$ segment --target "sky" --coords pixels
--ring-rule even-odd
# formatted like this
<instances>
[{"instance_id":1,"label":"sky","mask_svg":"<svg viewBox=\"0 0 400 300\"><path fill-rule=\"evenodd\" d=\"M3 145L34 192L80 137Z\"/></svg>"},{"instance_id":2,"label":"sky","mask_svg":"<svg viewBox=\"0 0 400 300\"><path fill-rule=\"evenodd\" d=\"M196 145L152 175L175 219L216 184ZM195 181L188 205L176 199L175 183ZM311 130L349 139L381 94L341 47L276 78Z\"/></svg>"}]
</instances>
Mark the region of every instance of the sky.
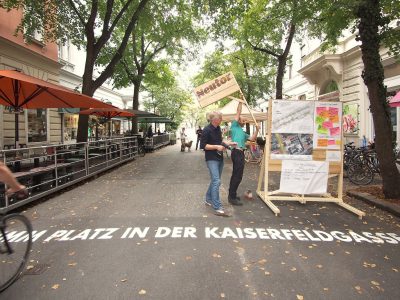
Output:
<instances>
[{"instance_id":1,"label":"sky","mask_svg":"<svg viewBox=\"0 0 400 300\"><path fill-rule=\"evenodd\" d=\"M177 73L178 80L180 87L186 90L191 91L195 87L191 83L191 78L192 78L199 73L207 55L209 55L214 52L217 43L209 39L204 45L200 46L201 48L197 57L193 60L189 61L190 60L185 60L185 65L175 66L174 65L174 69Z\"/></svg>"}]
</instances>

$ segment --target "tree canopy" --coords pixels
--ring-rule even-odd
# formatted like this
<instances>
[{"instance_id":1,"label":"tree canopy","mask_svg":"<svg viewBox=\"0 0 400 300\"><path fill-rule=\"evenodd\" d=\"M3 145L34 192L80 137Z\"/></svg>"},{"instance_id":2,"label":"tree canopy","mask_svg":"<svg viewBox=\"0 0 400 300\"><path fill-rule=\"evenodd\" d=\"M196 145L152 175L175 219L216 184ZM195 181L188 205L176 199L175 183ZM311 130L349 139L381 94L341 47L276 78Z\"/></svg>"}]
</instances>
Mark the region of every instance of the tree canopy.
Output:
<instances>
[{"instance_id":1,"label":"tree canopy","mask_svg":"<svg viewBox=\"0 0 400 300\"><path fill-rule=\"evenodd\" d=\"M193 84L196 86L208 81L227 72L232 71L248 102L254 105L257 99L267 98L272 84L271 79L271 75L274 71L273 67L269 65L269 59L253 51L245 48L245 49L230 52L219 49L214 52L206 58L200 73L193 78ZM223 105L224 101L220 103Z\"/></svg>"}]
</instances>

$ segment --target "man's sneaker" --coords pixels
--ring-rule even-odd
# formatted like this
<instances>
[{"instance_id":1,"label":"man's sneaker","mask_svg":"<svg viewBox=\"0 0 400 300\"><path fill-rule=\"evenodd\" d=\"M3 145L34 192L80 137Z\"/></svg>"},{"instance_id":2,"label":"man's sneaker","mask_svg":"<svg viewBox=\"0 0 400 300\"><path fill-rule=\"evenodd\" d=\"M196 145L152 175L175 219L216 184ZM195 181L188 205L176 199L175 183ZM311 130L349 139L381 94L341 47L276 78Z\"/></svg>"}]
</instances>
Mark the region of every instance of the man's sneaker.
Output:
<instances>
[{"instance_id":1,"label":"man's sneaker","mask_svg":"<svg viewBox=\"0 0 400 300\"><path fill-rule=\"evenodd\" d=\"M205 205L208 206L212 206L212 204L207 201L205 201Z\"/></svg>"},{"instance_id":2,"label":"man's sneaker","mask_svg":"<svg viewBox=\"0 0 400 300\"><path fill-rule=\"evenodd\" d=\"M237 206L241 206L244 204L239 201L239 199L238 201L236 197L235 199L228 198L228 202L233 205Z\"/></svg>"},{"instance_id":3,"label":"man's sneaker","mask_svg":"<svg viewBox=\"0 0 400 300\"><path fill-rule=\"evenodd\" d=\"M222 209L217 209L219 210L215 210L215 214L218 216L229 217L229 215Z\"/></svg>"}]
</instances>

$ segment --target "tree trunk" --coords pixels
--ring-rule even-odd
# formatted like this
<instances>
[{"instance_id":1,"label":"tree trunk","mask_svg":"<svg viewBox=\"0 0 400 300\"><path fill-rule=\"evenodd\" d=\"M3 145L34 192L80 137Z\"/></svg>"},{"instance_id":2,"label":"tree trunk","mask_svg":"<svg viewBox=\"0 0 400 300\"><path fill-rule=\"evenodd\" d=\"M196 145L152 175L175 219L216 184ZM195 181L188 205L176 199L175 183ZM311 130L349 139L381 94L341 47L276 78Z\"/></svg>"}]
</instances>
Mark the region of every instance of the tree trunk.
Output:
<instances>
[{"instance_id":1,"label":"tree trunk","mask_svg":"<svg viewBox=\"0 0 400 300\"><path fill-rule=\"evenodd\" d=\"M389 107L386 101L386 89L383 83L384 79L384 72L379 52L380 46L379 26L382 22L381 8L379 0L362 0L357 10L357 15L360 20L358 25L359 33L359 37L362 43L361 47L362 55L362 59L364 64L363 79L368 89L371 113L373 118L376 137L375 138L375 146L378 157L383 184L383 191L386 198L396 199L400 199L400 174L397 168L391 139L392 135L392 130Z\"/></svg>"},{"instance_id":2,"label":"tree trunk","mask_svg":"<svg viewBox=\"0 0 400 300\"><path fill-rule=\"evenodd\" d=\"M296 30L296 25L292 22L291 22L284 51L283 52L278 58L278 67L276 81L276 99L282 99L283 97L283 79L287 62L288 56L290 52L291 47Z\"/></svg>"},{"instance_id":3,"label":"tree trunk","mask_svg":"<svg viewBox=\"0 0 400 300\"><path fill-rule=\"evenodd\" d=\"M85 69L84 73L82 77L82 94L92 97L95 91L92 89L92 81L93 67L90 66L95 63L91 63L93 55L90 55L90 52L87 52L87 56L85 65ZM77 143L87 142L88 136L88 125L89 115L79 115L77 135ZM91 51L88 48L87 51Z\"/></svg>"},{"instance_id":4,"label":"tree trunk","mask_svg":"<svg viewBox=\"0 0 400 300\"><path fill-rule=\"evenodd\" d=\"M276 78L276 99L282 99L283 95L283 80L286 64L286 59L283 59L283 57L281 55L278 59L278 66Z\"/></svg>"},{"instance_id":5,"label":"tree trunk","mask_svg":"<svg viewBox=\"0 0 400 300\"><path fill-rule=\"evenodd\" d=\"M140 81L136 81L135 83L134 81L134 89L132 106L133 110L138 110L139 108L139 92L141 83ZM139 133L138 132L138 119L137 117L133 117L132 120L132 132L135 134Z\"/></svg>"}]
</instances>

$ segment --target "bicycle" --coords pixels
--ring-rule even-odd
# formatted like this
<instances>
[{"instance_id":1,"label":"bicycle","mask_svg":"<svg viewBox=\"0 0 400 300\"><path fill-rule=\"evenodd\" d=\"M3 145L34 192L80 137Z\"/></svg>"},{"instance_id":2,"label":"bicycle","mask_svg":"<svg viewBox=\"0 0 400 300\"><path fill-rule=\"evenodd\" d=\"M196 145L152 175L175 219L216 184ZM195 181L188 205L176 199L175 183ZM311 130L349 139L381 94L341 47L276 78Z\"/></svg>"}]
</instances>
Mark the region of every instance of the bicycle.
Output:
<instances>
[{"instance_id":1,"label":"bicycle","mask_svg":"<svg viewBox=\"0 0 400 300\"><path fill-rule=\"evenodd\" d=\"M255 143L249 143L244 151L245 161L249 163L257 163L255 164L261 163L261 162L263 155L262 156L262 151L259 145Z\"/></svg>"},{"instance_id":2,"label":"bicycle","mask_svg":"<svg viewBox=\"0 0 400 300\"><path fill-rule=\"evenodd\" d=\"M376 158L376 154L374 150L370 150L365 147L356 148L350 144L345 145L344 162L344 168L347 172L348 177L351 182L357 185L368 185L373 181L374 177L374 173L379 173L379 168L378 163Z\"/></svg>"},{"instance_id":3,"label":"bicycle","mask_svg":"<svg viewBox=\"0 0 400 300\"><path fill-rule=\"evenodd\" d=\"M138 138L138 154L140 157L144 157L146 153L145 146L145 139L143 138Z\"/></svg>"},{"instance_id":4,"label":"bicycle","mask_svg":"<svg viewBox=\"0 0 400 300\"><path fill-rule=\"evenodd\" d=\"M28 260L29 254L32 247L32 226L29 220L24 216L17 213L12 213L14 214L2 215L0 217L0 293L6 289L20 277Z\"/></svg>"}]
</instances>

